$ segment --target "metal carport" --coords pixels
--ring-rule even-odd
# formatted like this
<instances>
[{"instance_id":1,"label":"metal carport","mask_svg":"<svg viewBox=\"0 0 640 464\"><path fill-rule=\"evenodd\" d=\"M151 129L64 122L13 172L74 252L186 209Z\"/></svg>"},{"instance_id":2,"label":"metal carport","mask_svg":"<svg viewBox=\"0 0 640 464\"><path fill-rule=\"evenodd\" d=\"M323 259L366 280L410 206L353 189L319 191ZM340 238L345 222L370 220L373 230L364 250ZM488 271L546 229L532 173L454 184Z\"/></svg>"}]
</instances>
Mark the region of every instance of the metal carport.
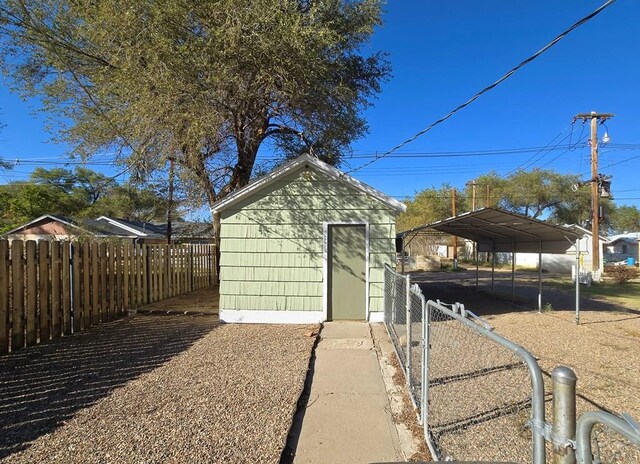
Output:
<instances>
[{"instance_id":1,"label":"metal carport","mask_svg":"<svg viewBox=\"0 0 640 464\"><path fill-rule=\"evenodd\" d=\"M541 310L542 302L542 253L552 253L561 254L566 252L571 246L576 245L578 259L579 252L577 240L583 236L582 230L555 225L529 217L497 208L487 207L436 222L416 227L397 234L402 240L402 247L403 257L406 246L416 237L423 233L432 230L468 239L476 242L476 288L478 272L478 252L492 252L492 291L494 286L495 262L495 252L501 252L514 253L519 252L538 253L538 309ZM515 293L515 260L512 259L512 293ZM576 306L578 303L578 294L576 294ZM576 284L576 293L580 292Z\"/></svg>"}]
</instances>

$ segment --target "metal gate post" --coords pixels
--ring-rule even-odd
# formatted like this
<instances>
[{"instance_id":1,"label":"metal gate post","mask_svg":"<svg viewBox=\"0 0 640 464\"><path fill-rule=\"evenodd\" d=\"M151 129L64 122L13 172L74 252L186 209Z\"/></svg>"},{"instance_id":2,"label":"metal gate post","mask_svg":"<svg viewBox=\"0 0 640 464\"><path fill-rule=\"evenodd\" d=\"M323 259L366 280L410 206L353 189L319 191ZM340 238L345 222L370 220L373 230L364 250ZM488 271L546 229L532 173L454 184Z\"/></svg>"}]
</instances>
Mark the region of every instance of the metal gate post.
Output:
<instances>
[{"instance_id":1,"label":"metal gate post","mask_svg":"<svg viewBox=\"0 0 640 464\"><path fill-rule=\"evenodd\" d=\"M575 244L576 250L576 272L575 279L576 277L575 288L575 320L576 324L580 325L580 284L579 280L580 268L580 240L578 237Z\"/></svg>"},{"instance_id":2,"label":"metal gate post","mask_svg":"<svg viewBox=\"0 0 640 464\"><path fill-rule=\"evenodd\" d=\"M554 464L576 464L576 458L574 446L576 433L576 385L577 379L575 374L570 368L563 366L558 366L551 372L552 380L553 399L552 401L553 415L552 438Z\"/></svg>"},{"instance_id":3,"label":"metal gate post","mask_svg":"<svg viewBox=\"0 0 640 464\"><path fill-rule=\"evenodd\" d=\"M412 386L411 379L411 321L411 300L410 289L411 283L409 275L406 275L406 283L405 281L406 289L406 293L405 297L406 301L406 341L407 345L406 352L406 364L408 386Z\"/></svg>"},{"instance_id":4,"label":"metal gate post","mask_svg":"<svg viewBox=\"0 0 640 464\"><path fill-rule=\"evenodd\" d=\"M426 438L427 437L428 431L427 423L428 413L428 396L429 380L428 367L429 347L429 335L430 313L429 308L423 295L421 299L422 309L422 359L421 382L421 404L422 408L421 413L421 418Z\"/></svg>"},{"instance_id":5,"label":"metal gate post","mask_svg":"<svg viewBox=\"0 0 640 464\"><path fill-rule=\"evenodd\" d=\"M396 287L396 277L394 272L391 277L392 281L391 296L391 324L395 324L397 320L396 313L396 300L397 296Z\"/></svg>"}]
</instances>

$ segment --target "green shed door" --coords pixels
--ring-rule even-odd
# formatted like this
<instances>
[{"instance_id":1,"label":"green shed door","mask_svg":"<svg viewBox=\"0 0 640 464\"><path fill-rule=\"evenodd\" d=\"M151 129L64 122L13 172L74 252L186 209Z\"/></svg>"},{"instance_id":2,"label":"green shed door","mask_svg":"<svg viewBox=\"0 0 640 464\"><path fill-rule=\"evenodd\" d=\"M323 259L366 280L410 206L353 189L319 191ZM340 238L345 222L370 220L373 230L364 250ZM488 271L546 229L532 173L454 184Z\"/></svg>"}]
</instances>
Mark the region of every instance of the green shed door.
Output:
<instances>
[{"instance_id":1,"label":"green shed door","mask_svg":"<svg viewBox=\"0 0 640 464\"><path fill-rule=\"evenodd\" d=\"M366 320L366 233L364 225L330 225L328 230L329 234L328 241L329 246L328 255L329 262L328 269L328 320Z\"/></svg>"}]
</instances>

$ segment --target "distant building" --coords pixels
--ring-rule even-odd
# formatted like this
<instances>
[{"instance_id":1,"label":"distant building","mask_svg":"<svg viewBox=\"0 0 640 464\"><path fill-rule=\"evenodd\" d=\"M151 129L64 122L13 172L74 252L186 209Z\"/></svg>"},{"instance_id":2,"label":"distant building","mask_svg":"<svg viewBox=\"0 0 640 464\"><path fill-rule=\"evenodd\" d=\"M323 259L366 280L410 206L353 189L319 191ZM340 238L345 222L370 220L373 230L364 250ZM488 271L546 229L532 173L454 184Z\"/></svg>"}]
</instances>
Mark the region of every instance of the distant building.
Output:
<instances>
[{"instance_id":1,"label":"distant building","mask_svg":"<svg viewBox=\"0 0 640 464\"><path fill-rule=\"evenodd\" d=\"M139 243L167 243L167 224L160 224L103 216L96 219L83 219L75 220L57 215L46 214L7 232L2 237L11 240L71 240L86 237L98 239L118 239L135 241ZM177 222L172 224L172 242L185 243L211 243L213 235L211 223Z\"/></svg>"},{"instance_id":2,"label":"distant building","mask_svg":"<svg viewBox=\"0 0 640 464\"><path fill-rule=\"evenodd\" d=\"M615 235L609 237L609 242L606 247L604 255L604 260L608 263L615 263L623 261L627 261L631 258L634 264L640 260L639 252L640 232L630 232L632 233L627 233Z\"/></svg>"}]
</instances>

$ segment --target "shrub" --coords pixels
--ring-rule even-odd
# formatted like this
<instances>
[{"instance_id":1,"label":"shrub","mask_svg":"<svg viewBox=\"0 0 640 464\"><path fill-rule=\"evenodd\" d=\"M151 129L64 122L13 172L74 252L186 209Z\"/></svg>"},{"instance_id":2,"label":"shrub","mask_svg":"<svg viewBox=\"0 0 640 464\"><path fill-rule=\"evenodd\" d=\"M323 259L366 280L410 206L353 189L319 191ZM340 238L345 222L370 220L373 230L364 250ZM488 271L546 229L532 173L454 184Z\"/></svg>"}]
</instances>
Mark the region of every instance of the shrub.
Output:
<instances>
[{"instance_id":1,"label":"shrub","mask_svg":"<svg viewBox=\"0 0 640 464\"><path fill-rule=\"evenodd\" d=\"M616 266L606 266L604 271L606 275L610 277L617 283L621 284L629 282L629 281L638 277L638 269L634 267L631 267L623 265Z\"/></svg>"}]
</instances>

